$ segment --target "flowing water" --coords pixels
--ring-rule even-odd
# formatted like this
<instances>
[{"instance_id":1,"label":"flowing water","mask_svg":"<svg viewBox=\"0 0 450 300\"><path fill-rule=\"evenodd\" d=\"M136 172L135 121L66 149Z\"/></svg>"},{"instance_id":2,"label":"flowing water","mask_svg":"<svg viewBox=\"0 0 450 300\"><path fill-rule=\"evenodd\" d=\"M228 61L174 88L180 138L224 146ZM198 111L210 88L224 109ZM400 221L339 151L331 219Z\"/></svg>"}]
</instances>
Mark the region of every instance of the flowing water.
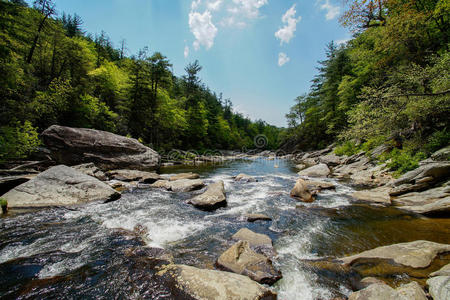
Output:
<instances>
[{"instance_id":1,"label":"flowing water","mask_svg":"<svg viewBox=\"0 0 450 300\"><path fill-rule=\"evenodd\" d=\"M156 262L148 258L160 247L173 255L175 262L203 268L212 268L219 255L232 245L231 236L243 227L269 235L273 240L277 254L274 263L283 273L283 278L272 287L278 294L280 299L331 299L336 296L344 296L350 293L349 286L337 278L325 278L304 264L304 260L347 255L387 244L424 239L446 243L450 242L450 222L446 220L427 219L391 209L352 205L350 201L351 187L330 179L322 179L336 183L336 190L322 192L315 202L296 209L297 202L288 195L298 176L290 161L257 159L233 161L219 166L207 166L194 169L165 169L166 173L193 171L200 173L207 183L219 180L225 181L228 206L213 212L200 211L185 202L195 193L174 193L161 190L139 189L124 194L120 200L106 204L94 203L74 208L53 208L0 218L0 298L55 298L59 299L128 298L172 299L169 289L154 275ZM272 217L273 221L246 222L246 213L263 213ZM240 173L255 176L258 181L253 183L237 183L231 179Z\"/></svg>"}]
</instances>

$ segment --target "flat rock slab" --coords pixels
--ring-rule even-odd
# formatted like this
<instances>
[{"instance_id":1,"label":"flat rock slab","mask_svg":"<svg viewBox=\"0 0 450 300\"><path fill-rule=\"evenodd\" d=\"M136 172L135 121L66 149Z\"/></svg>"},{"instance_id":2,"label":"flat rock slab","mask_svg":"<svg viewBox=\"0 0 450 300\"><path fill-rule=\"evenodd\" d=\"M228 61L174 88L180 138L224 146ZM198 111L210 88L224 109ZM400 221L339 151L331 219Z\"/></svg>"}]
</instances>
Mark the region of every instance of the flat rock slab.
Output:
<instances>
[{"instance_id":1,"label":"flat rock slab","mask_svg":"<svg viewBox=\"0 0 450 300\"><path fill-rule=\"evenodd\" d=\"M120 170L116 170L108 171L107 174L111 179L128 182L134 181L138 181L138 182L151 184L161 179L160 175L156 173L152 172L148 172L136 170L132 170L122 169Z\"/></svg>"},{"instance_id":2,"label":"flat rock slab","mask_svg":"<svg viewBox=\"0 0 450 300\"><path fill-rule=\"evenodd\" d=\"M348 299L351 300L426 300L427 298L425 293L419 285L419 284L415 282L411 282L396 289L394 289L386 284L380 283L375 283L370 285L366 288L351 294Z\"/></svg>"},{"instance_id":3,"label":"flat rock slab","mask_svg":"<svg viewBox=\"0 0 450 300\"><path fill-rule=\"evenodd\" d=\"M248 222L263 221L271 221L272 219L272 218L266 215L262 214L246 214L245 216Z\"/></svg>"},{"instance_id":4,"label":"flat rock slab","mask_svg":"<svg viewBox=\"0 0 450 300\"><path fill-rule=\"evenodd\" d=\"M298 175L302 176L313 177L327 177L331 172L327 165L323 163L319 163L321 164L318 164L298 172Z\"/></svg>"},{"instance_id":5,"label":"flat rock slab","mask_svg":"<svg viewBox=\"0 0 450 300\"><path fill-rule=\"evenodd\" d=\"M356 202L360 202L372 204L379 204L387 206L391 205L391 198L389 194L389 192L390 188L388 187L382 186L382 187L366 190L358 191L353 193L352 196Z\"/></svg>"},{"instance_id":6,"label":"flat rock slab","mask_svg":"<svg viewBox=\"0 0 450 300\"><path fill-rule=\"evenodd\" d=\"M97 167L96 167L94 163L87 163L83 164L77 165L71 167L85 174L96 178L102 181L106 181L108 179L107 178L104 172Z\"/></svg>"},{"instance_id":7,"label":"flat rock slab","mask_svg":"<svg viewBox=\"0 0 450 300\"><path fill-rule=\"evenodd\" d=\"M181 173L174 175L172 175L169 179L169 181L174 181L184 179L196 179L200 178L199 174L194 173L190 172L188 173Z\"/></svg>"},{"instance_id":8,"label":"flat rock slab","mask_svg":"<svg viewBox=\"0 0 450 300\"><path fill-rule=\"evenodd\" d=\"M396 244L380 247L351 256L338 259L348 266L354 264L361 260L367 259L384 260L392 260L396 263L407 267L416 268L425 268L429 266L439 253L443 253L450 252L450 245L421 240L412 242Z\"/></svg>"},{"instance_id":9,"label":"flat rock slab","mask_svg":"<svg viewBox=\"0 0 450 300\"><path fill-rule=\"evenodd\" d=\"M40 207L53 206L60 206L80 204L95 201L100 201L107 202L120 198L120 194L105 183L93 177L89 176L74 169L63 165L59 165L51 168L41 173L31 180L16 187L2 196L8 201L8 206L12 208Z\"/></svg>"},{"instance_id":10,"label":"flat rock slab","mask_svg":"<svg viewBox=\"0 0 450 300\"><path fill-rule=\"evenodd\" d=\"M154 183L150 185L150 187L155 188L163 188L170 191L177 192L188 192L201 189L205 186L203 180L196 179L196 180L185 179L182 179L174 181L164 180L159 180Z\"/></svg>"},{"instance_id":11,"label":"flat rock slab","mask_svg":"<svg viewBox=\"0 0 450 300\"><path fill-rule=\"evenodd\" d=\"M262 299L267 300L273 300L277 299L277 295L269 289L245 276L228 272L212 270L201 269L185 265L174 265L172 264L167 266L156 274L167 280L169 286L174 286L173 292L176 299L185 299L189 297L201 300L237 300L241 299L256 300Z\"/></svg>"},{"instance_id":12,"label":"flat rock slab","mask_svg":"<svg viewBox=\"0 0 450 300\"><path fill-rule=\"evenodd\" d=\"M140 143L135 139L129 138L104 131L82 128L74 128L56 125L53 125L41 133L45 144L51 151L52 158L59 163L69 165L74 165L92 162L97 166L104 170L119 169L136 169L145 171L149 170L153 170L159 167L160 157L158 153Z\"/></svg>"},{"instance_id":13,"label":"flat rock slab","mask_svg":"<svg viewBox=\"0 0 450 300\"><path fill-rule=\"evenodd\" d=\"M281 278L281 273L272 266L272 261L265 256L257 253L251 249L247 241L238 241L218 258L216 265L220 268L224 270L247 276L260 283L271 285L273 284Z\"/></svg>"},{"instance_id":14,"label":"flat rock slab","mask_svg":"<svg viewBox=\"0 0 450 300\"><path fill-rule=\"evenodd\" d=\"M209 211L214 210L220 207L223 207L227 205L225 192L224 185L224 181L219 181L209 185L204 193L197 196L189 200L188 203L191 204L200 209Z\"/></svg>"},{"instance_id":15,"label":"flat rock slab","mask_svg":"<svg viewBox=\"0 0 450 300\"><path fill-rule=\"evenodd\" d=\"M242 228L236 233L231 237L235 240L242 241L247 241L251 247L267 247L272 248L272 241L268 235L256 233L246 228Z\"/></svg>"},{"instance_id":16,"label":"flat rock slab","mask_svg":"<svg viewBox=\"0 0 450 300\"><path fill-rule=\"evenodd\" d=\"M446 300L450 299L450 276L436 276L427 280L427 285L429 288L429 292L432 297L433 300Z\"/></svg>"}]
</instances>

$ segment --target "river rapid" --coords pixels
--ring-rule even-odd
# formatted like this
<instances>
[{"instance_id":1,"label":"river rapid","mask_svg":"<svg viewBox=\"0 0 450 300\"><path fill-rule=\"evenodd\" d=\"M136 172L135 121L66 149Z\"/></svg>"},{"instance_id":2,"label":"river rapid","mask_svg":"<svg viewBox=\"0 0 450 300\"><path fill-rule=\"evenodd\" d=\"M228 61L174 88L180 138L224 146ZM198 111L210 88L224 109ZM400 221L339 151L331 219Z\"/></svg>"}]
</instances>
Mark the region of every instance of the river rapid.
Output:
<instances>
[{"instance_id":1,"label":"river rapid","mask_svg":"<svg viewBox=\"0 0 450 300\"><path fill-rule=\"evenodd\" d=\"M192 171L199 173L206 183L224 180L228 206L212 212L201 211L186 203L194 193L176 193L155 189L137 189L123 194L121 199L107 204L93 203L73 208L51 208L0 218L0 298L22 298L92 299L129 298L172 299L170 292L154 275L156 271L151 261L143 259L141 255L161 247L174 256L174 262L202 268L214 268L215 261L232 243L231 236L240 229L246 227L256 232L270 235L278 254L273 262L284 277L272 287L280 299L331 299L338 296L347 296L351 291L348 285L339 278L323 277L305 264L305 260L343 256L384 245L421 239L444 243L450 243L450 223L446 220L429 219L392 209L352 204L350 194L355 190L347 184L328 178L320 179L335 183L336 189L321 192L314 203L300 203L290 197L289 193L298 177L291 161L259 159L230 161L219 165L192 168L167 168L162 173L174 173ZM246 222L246 213L262 213L272 217L272 221ZM253 176L259 181L251 183L234 182L232 177L241 173Z\"/></svg>"}]
</instances>

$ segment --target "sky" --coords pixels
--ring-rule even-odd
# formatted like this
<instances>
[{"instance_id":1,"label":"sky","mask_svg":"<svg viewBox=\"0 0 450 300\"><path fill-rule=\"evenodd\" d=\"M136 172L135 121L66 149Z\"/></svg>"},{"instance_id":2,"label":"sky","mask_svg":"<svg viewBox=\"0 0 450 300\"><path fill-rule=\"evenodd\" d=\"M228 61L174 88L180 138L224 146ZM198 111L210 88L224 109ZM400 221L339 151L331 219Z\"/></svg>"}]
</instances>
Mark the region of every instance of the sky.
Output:
<instances>
[{"instance_id":1,"label":"sky","mask_svg":"<svg viewBox=\"0 0 450 300\"><path fill-rule=\"evenodd\" d=\"M293 104L296 97L309 91L311 80L317 72L317 61L324 59L326 44L333 40L339 44L351 38L351 33L339 25L338 19L343 10L340 0L140 0L55 0L57 12L76 13L83 19L83 30L95 34L104 30L117 48L121 39L126 40L129 55L137 53L139 49L147 46L151 52L159 51L168 58L173 65L173 70L178 77L185 73L184 68L188 63L198 60L203 68L199 75L202 81L214 91L223 94L224 99L231 99L235 110L254 120L259 118L275 126L286 126L285 115Z\"/></svg>"}]
</instances>

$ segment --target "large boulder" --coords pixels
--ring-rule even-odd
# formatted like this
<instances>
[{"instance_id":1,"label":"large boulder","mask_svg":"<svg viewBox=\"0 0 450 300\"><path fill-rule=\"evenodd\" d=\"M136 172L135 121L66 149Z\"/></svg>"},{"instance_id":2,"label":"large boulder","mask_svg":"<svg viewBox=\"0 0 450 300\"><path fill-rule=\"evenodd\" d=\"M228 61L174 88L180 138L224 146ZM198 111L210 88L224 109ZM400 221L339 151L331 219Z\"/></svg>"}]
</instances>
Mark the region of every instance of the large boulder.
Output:
<instances>
[{"instance_id":1,"label":"large boulder","mask_svg":"<svg viewBox=\"0 0 450 300\"><path fill-rule=\"evenodd\" d=\"M326 164L322 163L321 163L319 164L318 164L303 170L297 173L301 176L314 177L325 177L329 175L331 171L330 170Z\"/></svg>"},{"instance_id":2,"label":"large boulder","mask_svg":"<svg viewBox=\"0 0 450 300\"><path fill-rule=\"evenodd\" d=\"M426 164L422 165L415 169L404 174L398 179L393 182L393 188L390 193L393 196L397 196L412 192L420 191L428 189L432 187L438 183L444 181L448 179L450 175L450 162L433 162Z\"/></svg>"},{"instance_id":3,"label":"large boulder","mask_svg":"<svg viewBox=\"0 0 450 300\"><path fill-rule=\"evenodd\" d=\"M247 241L251 247L265 247L272 248L272 241L268 235L256 233L246 228L242 228L236 233L231 237L235 240L242 241Z\"/></svg>"},{"instance_id":4,"label":"large boulder","mask_svg":"<svg viewBox=\"0 0 450 300\"><path fill-rule=\"evenodd\" d=\"M429 289L429 292L433 300L446 300L450 299L450 276L436 276L427 280L427 284Z\"/></svg>"},{"instance_id":5,"label":"large boulder","mask_svg":"<svg viewBox=\"0 0 450 300\"><path fill-rule=\"evenodd\" d=\"M430 274L430 277L439 276L450 276L450 264L448 264L446 265L437 271L434 272Z\"/></svg>"},{"instance_id":6,"label":"large boulder","mask_svg":"<svg viewBox=\"0 0 450 300\"><path fill-rule=\"evenodd\" d=\"M356 202L360 202L372 204L382 205L389 206L391 203L391 201L389 193L390 188L385 186L381 186L383 187L380 187L368 190L364 190L358 191L353 193L352 196Z\"/></svg>"},{"instance_id":7,"label":"large boulder","mask_svg":"<svg viewBox=\"0 0 450 300\"><path fill-rule=\"evenodd\" d=\"M351 300L395 300L425 300L427 299L426 295L418 283L414 281L410 283L399 287L400 288L394 289L387 284L379 283L375 283L370 285L366 288L351 294L348 299Z\"/></svg>"},{"instance_id":8,"label":"large boulder","mask_svg":"<svg viewBox=\"0 0 450 300\"><path fill-rule=\"evenodd\" d=\"M71 167L85 174L96 178L102 181L106 181L107 179L106 174L96 166L95 165L94 163L87 163L83 164L77 165Z\"/></svg>"},{"instance_id":9,"label":"large boulder","mask_svg":"<svg viewBox=\"0 0 450 300\"><path fill-rule=\"evenodd\" d=\"M341 164L341 157L340 157L333 153L332 153L322 156L319 157L319 161L329 166L336 166L340 164Z\"/></svg>"},{"instance_id":10,"label":"large boulder","mask_svg":"<svg viewBox=\"0 0 450 300\"><path fill-rule=\"evenodd\" d=\"M185 265L178 265L170 264L156 274L164 279L169 283L167 285L173 287L172 291L175 299L189 299L189 298L201 300L231 300L248 299L257 300L261 299L268 300L273 300L277 299L276 294L269 289L261 285L247 277L242 275L222 271L201 269Z\"/></svg>"},{"instance_id":11,"label":"large boulder","mask_svg":"<svg viewBox=\"0 0 450 300\"><path fill-rule=\"evenodd\" d=\"M281 273L274 268L270 259L263 255L255 252L251 249L247 241L238 241L218 258L216 265L220 268L224 270L247 276L260 283L272 285L281 278Z\"/></svg>"},{"instance_id":12,"label":"large boulder","mask_svg":"<svg viewBox=\"0 0 450 300\"><path fill-rule=\"evenodd\" d=\"M144 146L135 139L124 137L108 132L83 128L75 128L53 125L41 134L46 145L51 151L51 155L58 163L70 165L75 165L90 162L92 162L102 169L127 169L150 170L158 168L160 160L158 153L148 147Z\"/></svg>"},{"instance_id":13,"label":"large boulder","mask_svg":"<svg viewBox=\"0 0 450 300\"><path fill-rule=\"evenodd\" d=\"M209 211L214 210L220 207L223 207L227 205L224 185L224 181L219 181L209 185L204 193L197 196L189 200L188 204L191 204L200 209Z\"/></svg>"},{"instance_id":14,"label":"large boulder","mask_svg":"<svg viewBox=\"0 0 450 300\"><path fill-rule=\"evenodd\" d=\"M392 203L399 208L421 214L430 215L430 216L437 215L439 216L444 215L448 215L450 212L450 181L440 187L432 188L422 192L411 192L400 196L393 199Z\"/></svg>"},{"instance_id":15,"label":"large boulder","mask_svg":"<svg viewBox=\"0 0 450 300\"><path fill-rule=\"evenodd\" d=\"M429 266L439 253L445 253L450 251L450 244L443 244L422 240L412 242L402 243L379 247L351 256L338 259L344 263L344 264L351 265L360 260L366 259L391 260L398 264L413 268L425 268Z\"/></svg>"},{"instance_id":16,"label":"large boulder","mask_svg":"<svg viewBox=\"0 0 450 300\"><path fill-rule=\"evenodd\" d=\"M304 202L313 202L314 200L313 196L309 190L306 182L302 179L298 179L294 187L291 191L290 194L291 196Z\"/></svg>"},{"instance_id":17,"label":"large boulder","mask_svg":"<svg viewBox=\"0 0 450 300\"><path fill-rule=\"evenodd\" d=\"M199 174L194 173L190 172L186 173L181 173L173 175L169 178L169 181L174 181L184 179L198 179L200 177Z\"/></svg>"},{"instance_id":18,"label":"large boulder","mask_svg":"<svg viewBox=\"0 0 450 300\"><path fill-rule=\"evenodd\" d=\"M151 184L161 179L160 175L156 174L158 173L135 170L121 169L123 170L116 170L108 171L107 174L111 179L127 182L136 181Z\"/></svg>"},{"instance_id":19,"label":"large boulder","mask_svg":"<svg viewBox=\"0 0 450 300\"><path fill-rule=\"evenodd\" d=\"M445 147L437 151L431 155L431 159L435 160L436 161L449 161L450 159L450 146Z\"/></svg>"},{"instance_id":20,"label":"large boulder","mask_svg":"<svg viewBox=\"0 0 450 300\"><path fill-rule=\"evenodd\" d=\"M18 186L2 196L8 201L8 206L12 208L59 206L80 204L95 201L107 202L120 198L120 193L117 192L108 185L93 177L89 176L74 169L63 165L59 165L48 169L29 181Z\"/></svg>"},{"instance_id":21,"label":"large boulder","mask_svg":"<svg viewBox=\"0 0 450 300\"><path fill-rule=\"evenodd\" d=\"M257 180L253 177L246 174L240 173L242 174L237 175L234 179L234 181L245 182L256 182Z\"/></svg>"},{"instance_id":22,"label":"large boulder","mask_svg":"<svg viewBox=\"0 0 450 300\"><path fill-rule=\"evenodd\" d=\"M164 180L159 180L150 185L150 187L155 188L161 188L165 189L169 191L178 192L188 192L197 190L202 189L205 185L203 181L204 180L197 179L193 180L189 179L182 179L174 181Z\"/></svg>"}]
</instances>

